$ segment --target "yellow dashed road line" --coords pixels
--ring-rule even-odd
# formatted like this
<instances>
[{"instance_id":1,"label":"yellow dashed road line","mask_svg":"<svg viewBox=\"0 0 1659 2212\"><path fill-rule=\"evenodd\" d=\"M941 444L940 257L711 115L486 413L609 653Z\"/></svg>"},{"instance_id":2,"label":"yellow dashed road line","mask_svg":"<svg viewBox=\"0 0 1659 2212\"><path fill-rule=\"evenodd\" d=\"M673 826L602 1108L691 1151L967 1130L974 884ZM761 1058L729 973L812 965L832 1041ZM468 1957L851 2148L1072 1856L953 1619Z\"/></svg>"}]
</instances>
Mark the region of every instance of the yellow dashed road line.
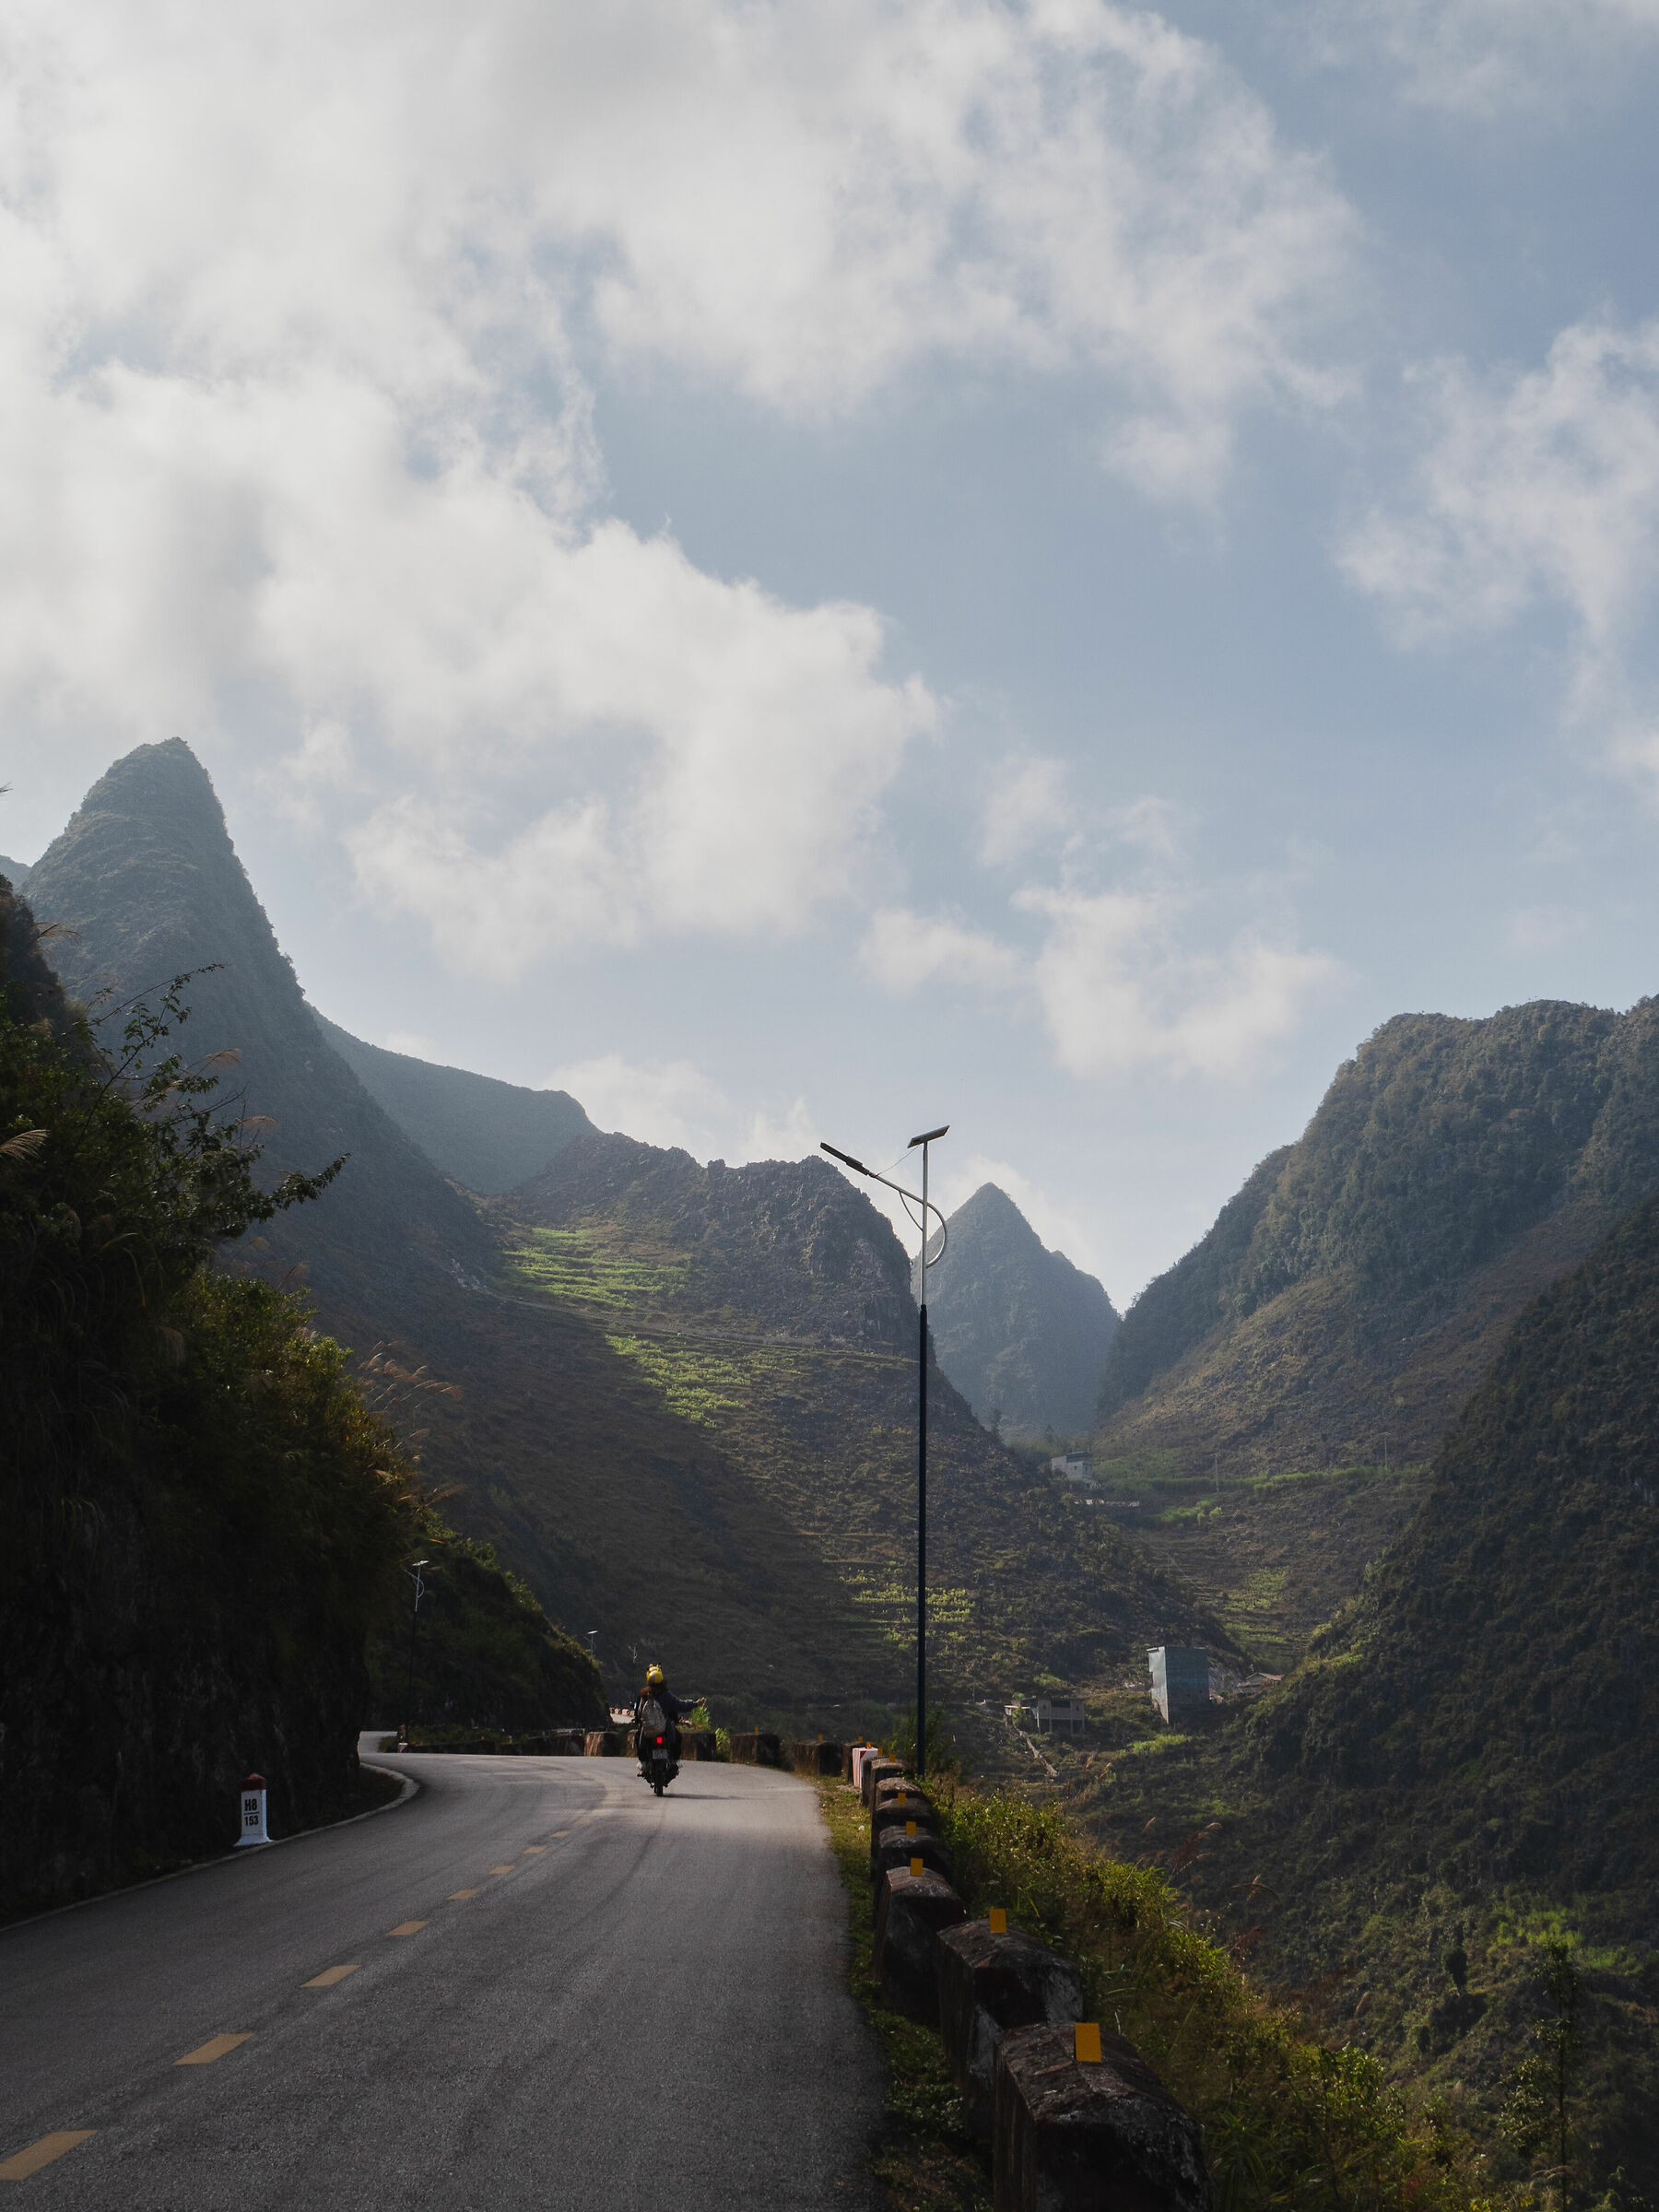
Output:
<instances>
[{"instance_id":1,"label":"yellow dashed road line","mask_svg":"<svg viewBox=\"0 0 1659 2212\"><path fill-rule=\"evenodd\" d=\"M547 1846L533 1844L524 1848L524 1855L531 1855L537 1854L545 1850Z\"/></svg>"},{"instance_id":2,"label":"yellow dashed road line","mask_svg":"<svg viewBox=\"0 0 1659 2212\"><path fill-rule=\"evenodd\" d=\"M425 1919L406 1921L388 1931L391 1936L410 1936L425 1928L429 1924Z\"/></svg>"},{"instance_id":3,"label":"yellow dashed road line","mask_svg":"<svg viewBox=\"0 0 1659 2212\"><path fill-rule=\"evenodd\" d=\"M252 2038L250 2033L229 2033L218 2035L174 2063L181 2065L207 2064L215 2061Z\"/></svg>"},{"instance_id":4,"label":"yellow dashed road line","mask_svg":"<svg viewBox=\"0 0 1659 2212\"><path fill-rule=\"evenodd\" d=\"M461 1901L472 1899L480 1893L477 1888L464 1888L450 1895L448 1901Z\"/></svg>"},{"instance_id":5,"label":"yellow dashed road line","mask_svg":"<svg viewBox=\"0 0 1659 2212\"><path fill-rule=\"evenodd\" d=\"M307 1988L324 1988L333 1986L359 1970L359 1965L355 1962L330 1967L301 1984Z\"/></svg>"},{"instance_id":6,"label":"yellow dashed road line","mask_svg":"<svg viewBox=\"0 0 1659 2212\"><path fill-rule=\"evenodd\" d=\"M499 1865L489 1870L490 1874L496 1876L504 1876L512 1873L515 1868L511 1865Z\"/></svg>"},{"instance_id":7,"label":"yellow dashed road line","mask_svg":"<svg viewBox=\"0 0 1659 2212\"><path fill-rule=\"evenodd\" d=\"M0 2164L0 2181L24 2181L90 2136L96 2130L55 2132L46 2135L32 2145Z\"/></svg>"}]
</instances>

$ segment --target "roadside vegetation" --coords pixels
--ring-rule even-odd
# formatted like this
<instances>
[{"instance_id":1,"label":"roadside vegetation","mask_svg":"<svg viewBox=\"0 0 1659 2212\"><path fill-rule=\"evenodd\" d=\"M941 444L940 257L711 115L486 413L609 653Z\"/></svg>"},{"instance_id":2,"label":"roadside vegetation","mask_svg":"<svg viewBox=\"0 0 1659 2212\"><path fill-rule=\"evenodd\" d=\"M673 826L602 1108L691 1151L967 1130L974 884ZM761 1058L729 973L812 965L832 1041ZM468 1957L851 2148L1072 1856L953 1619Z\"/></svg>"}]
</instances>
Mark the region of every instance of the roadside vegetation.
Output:
<instances>
[{"instance_id":1,"label":"roadside vegetation","mask_svg":"<svg viewBox=\"0 0 1659 2212\"><path fill-rule=\"evenodd\" d=\"M359 1796L355 1741L369 1702L368 1641L400 1609L400 1563L440 1529L391 1427L366 1405L345 1349L314 1333L300 1300L224 1265L245 1231L316 1195L344 1163L261 1187L259 1134L224 1093L233 1054L196 1066L182 1052L188 976L105 1020L121 1034L108 1049L50 977L29 908L0 887L0 1504L8 1538L0 1550L0 1917L153 1872L230 1844L235 1791L250 1767L265 1774L279 1832L353 1809ZM498 1569L480 1553L465 1566L479 1587L492 1576L515 1607Z\"/></svg>"},{"instance_id":2,"label":"roadside vegetation","mask_svg":"<svg viewBox=\"0 0 1659 2212\"><path fill-rule=\"evenodd\" d=\"M935 1793L941 1833L954 1853L957 1884L972 1918L1000 1904L1010 1920L1078 1962L1089 2014L1135 2043L1203 2125L1219 2212L1296 2205L1344 2212L1463 2212L1482 2203L1530 2207L1527 2194L1493 2192L1480 2159L1441 2102L1408 2097L1369 2053L1322 2034L1296 2006L1277 1999L1254 1983L1241 1953L1205 1932L1180 1892L1177 1867L1126 1865L1080 1841L1055 1809L959 1786L948 1779ZM825 1781L818 1788L849 1898L852 1947L851 1986L878 2035L890 2072L889 2098L871 2160L895 2208L990 2204L989 2156L971 2143L937 2034L887 2010L873 1966L867 1816L849 1785Z\"/></svg>"}]
</instances>

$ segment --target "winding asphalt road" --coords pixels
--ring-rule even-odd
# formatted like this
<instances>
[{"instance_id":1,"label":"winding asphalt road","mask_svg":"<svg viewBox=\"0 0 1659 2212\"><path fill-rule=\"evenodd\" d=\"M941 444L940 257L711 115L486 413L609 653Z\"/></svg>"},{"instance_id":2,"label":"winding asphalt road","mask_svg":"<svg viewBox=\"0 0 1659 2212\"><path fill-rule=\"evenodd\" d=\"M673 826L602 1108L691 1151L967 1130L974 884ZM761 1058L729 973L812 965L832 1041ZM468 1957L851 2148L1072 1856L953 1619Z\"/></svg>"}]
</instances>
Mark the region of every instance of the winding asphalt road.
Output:
<instances>
[{"instance_id":1,"label":"winding asphalt road","mask_svg":"<svg viewBox=\"0 0 1659 2212\"><path fill-rule=\"evenodd\" d=\"M0 2204L118 2212L230 2212L231 2207L582 2207L608 2212L868 2206L864 2145L880 2102L879 2062L844 1985L845 1904L812 1790L790 1777L746 1768L691 1763L660 1803L626 1759L409 1757L376 1760L418 1779L420 1793L384 1813L0 1932Z\"/></svg>"}]
</instances>

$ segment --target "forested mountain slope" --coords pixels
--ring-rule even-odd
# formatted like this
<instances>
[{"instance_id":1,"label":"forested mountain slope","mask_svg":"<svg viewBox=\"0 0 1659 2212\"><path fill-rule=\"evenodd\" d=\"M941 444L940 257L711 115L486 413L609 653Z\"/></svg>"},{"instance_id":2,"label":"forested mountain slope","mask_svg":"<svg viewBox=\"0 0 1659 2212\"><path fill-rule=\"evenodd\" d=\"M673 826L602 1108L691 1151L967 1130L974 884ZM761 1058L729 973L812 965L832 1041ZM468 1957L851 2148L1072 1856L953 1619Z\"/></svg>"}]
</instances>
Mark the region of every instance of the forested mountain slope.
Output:
<instances>
[{"instance_id":1,"label":"forested mountain slope","mask_svg":"<svg viewBox=\"0 0 1659 2212\"><path fill-rule=\"evenodd\" d=\"M1626 1014L1551 1001L1508 1008L1484 1020L1404 1015L1384 1025L1338 1073L1301 1140L1264 1160L1201 1242L1135 1300L1109 1348L1100 1399L1101 1451L1135 1465L1159 1453L1226 1474L1425 1457L1489 1366L1516 1316L1546 1285L1581 1260L1618 1215L1659 1182L1659 1001L1642 1000Z\"/></svg>"},{"instance_id":2,"label":"forested mountain slope","mask_svg":"<svg viewBox=\"0 0 1659 2212\"><path fill-rule=\"evenodd\" d=\"M1002 1431L1017 1439L1077 1435L1092 1426L1105 1353L1119 1319L1103 1287L1060 1253L1044 1247L1013 1201L994 1184L986 1183L949 1218L946 1254L929 1275L929 1318L943 1367L984 1424L1000 1412Z\"/></svg>"},{"instance_id":3,"label":"forested mountain slope","mask_svg":"<svg viewBox=\"0 0 1659 2212\"><path fill-rule=\"evenodd\" d=\"M365 1359L377 1345L387 1412L418 1446L427 1477L452 1492L445 1513L519 1571L555 1618L581 1633L594 1628L618 1692L648 1643L735 1718L763 1711L804 1721L852 1698L903 1700L911 1674L902 1583L913 1510L914 1311L900 1248L872 1208L820 1162L724 1171L590 1133L569 1144L523 1193L475 1203L451 1186L324 1038L236 857L209 782L186 747L142 747L103 777L31 879L43 912L80 933L55 945L71 988L126 994L189 967L225 963L193 985L189 1051L236 1050L247 1112L274 1117L272 1164L315 1169L344 1153L347 1163L314 1206L272 1226L241 1263L285 1280L303 1263L321 1324ZM944 1387L939 1388L940 1678L986 1692L1025 1686L1039 1674L1091 1680L1163 1634L1227 1641L1182 1589L1000 1451ZM673 1327L734 1332L744 1343L696 1352L688 1382L654 1334L665 1312ZM780 1330L807 1341L755 1354L754 1337Z\"/></svg>"},{"instance_id":4,"label":"forested mountain slope","mask_svg":"<svg viewBox=\"0 0 1659 2212\"><path fill-rule=\"evenodd\" d=\"M536 1090L374 1046L356 1038L318 1013L317 1027L373 1098L442 1173L482 1194L497 1194L538 1171L569 1142L593 1126L579 1102L562 1091Z\"/></svg>"},{"instance_id":5,"label":"forested mountain slope","mask_svg":"<svg viewBox=\"0 0 1659 2212\"><path fill-rule=\"evenodd\" d=\"M1151 1758L1125 1753L1086 1808L1106 1833L1139 1836L1150 1817L1166 1838L1217 1818L1194 1878L1208 1902L1261 1928L1260 1960L1301 1984L1330 1976L1335 2018L1403 2067L1467 2087L1489 2122L1510 2099L1539 2012L1537 1942L1553 1931L1575 1946L1588 2054L1583 2146L1599 2135L1601 2173L1622 2160L1650 2186L1659 2175L1651 2116L1659 2106L1659 1830L1653 1816L1659 1794L1659 1197L1648 1198L1528 1310L1440 1451L1428 1499L1406 1532L1372 1569L1359 1595L1277 1691Z\"/></svg>"}]
</instances>

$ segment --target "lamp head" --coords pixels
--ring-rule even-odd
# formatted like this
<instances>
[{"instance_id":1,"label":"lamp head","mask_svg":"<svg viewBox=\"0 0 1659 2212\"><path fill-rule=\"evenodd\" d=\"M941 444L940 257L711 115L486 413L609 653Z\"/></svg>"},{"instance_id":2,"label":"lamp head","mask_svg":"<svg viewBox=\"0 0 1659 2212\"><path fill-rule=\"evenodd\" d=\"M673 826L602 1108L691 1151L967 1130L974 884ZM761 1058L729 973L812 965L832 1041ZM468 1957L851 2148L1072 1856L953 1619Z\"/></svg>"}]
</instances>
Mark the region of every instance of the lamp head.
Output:
<instances>
[{"instance_id":1,"label":"lamp head","mask_svg":"<svg viewBox=\"0 0 1659 2212\"><path fill-rule=\"evenodd\" d=\"M821 1140L819 1147L862 1175L869 1176L871 1172L865 1164L853 1157Z\"/></svg>"},{"instance_id":2,"label":"lamp head","mask_svg":"<svg viewBox=\"0 0 1659 2212\"><path fill-rule=\"evenodd\" d=\"M914 1148L919 1146L925 1145L943 1137L948 1132L949 1124L946 1124L912 1137L907 1148Z\"/></svg>"}]
</instances>

